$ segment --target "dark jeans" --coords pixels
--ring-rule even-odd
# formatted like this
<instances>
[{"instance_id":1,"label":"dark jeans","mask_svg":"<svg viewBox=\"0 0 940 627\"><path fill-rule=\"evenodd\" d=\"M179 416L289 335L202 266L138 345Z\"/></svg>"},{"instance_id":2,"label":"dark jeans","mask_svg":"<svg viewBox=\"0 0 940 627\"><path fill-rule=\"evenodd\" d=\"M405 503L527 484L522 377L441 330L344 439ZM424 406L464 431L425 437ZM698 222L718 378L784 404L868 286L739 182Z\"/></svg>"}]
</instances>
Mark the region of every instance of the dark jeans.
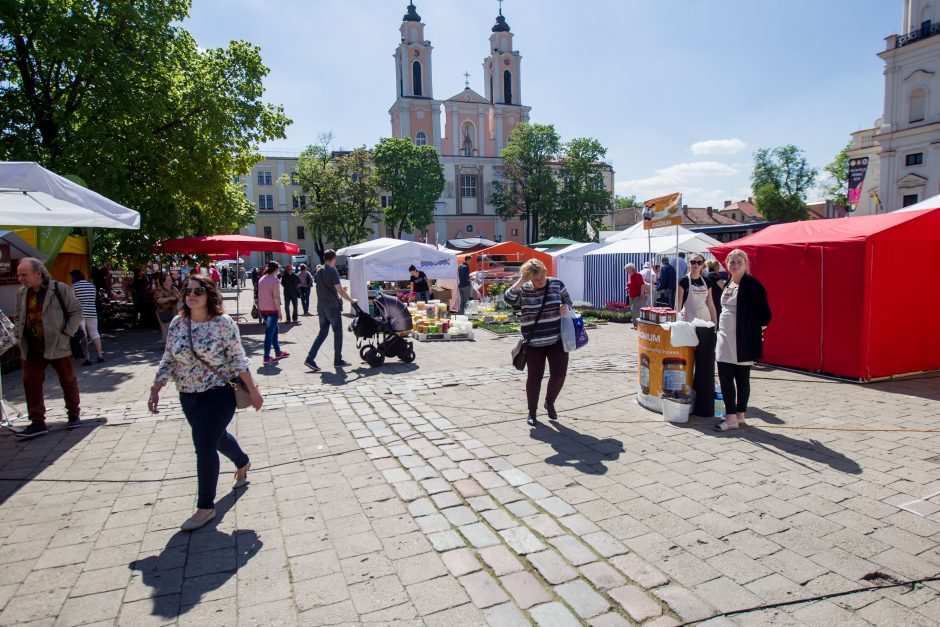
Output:
<instances>
[{"instance_id":1,"label":"dark jeans","mask_svg":"<svg viewBox=\"0 0 940 627\"><path fill-rule=\"evenodd\" d=\"M197 508L208 509L214 506L220 466L218 453L222 453L238 468L242 468L249 462L249 458L242 450L237 441L226 429L233 417L236 409L234 390L229 386L221 386L197 393L180 393L180 400L183 412L192 429L192 438L195 449L197 461L198 494Z\"/></svg>"},{"instance_id":2,"label":"dark jeans","mask_svg":"<svg viewBox=\"0 0 940 627\"><path fill-rule=\"evenodd\" d=\"M544 375L546 360L548 361L550 372L546 395L546 404L553 404L557 398L565 382L568 363L568 355L560 339L555 344L544 347L528 347L526 353L526 361L528 372L526 384L526 391L529 414L535 414L537 407L541 384Z\"/></svg>"},{"instance_id":3,"label":"dark jeans","mask_svg":"<svg viewBox=\"0 0 940 627\"><path fill-rule=\"evenodd\" d=\"M459 302L459 313L464 314L467 303L471 300L472 294L472 284L471 285L458 287L460 304Z\"/></svg>"},{"instance_id":4,"label":"dark jeans","mask_svg":"<svg viewBox=\"0 0 940 627\"><path fill-rule=\"evenodd\" d=\"M318 312L320 325L318 334L307 356L307 360L314 361L319 350L324 342L329 331L332 329L334 338L334 364L342 360L342 322L341 309L337 308L323 309L319 307Z\"/></svg>"},{"instance_id":5,"label":"dark jeans","mask_svg":"<svg viewBox=\"0 0 940 627\"><path fill-rule=\"evenodd\" d=\"M278 314L263 314L262 318L265 325L264 354L264 359L269 359L272 347L276 355L281 352L279 341L279 337Z\"/></svg>"},{"instance_id":6,"label":"dark jeans","mask_svg":"<svg viewBox=\"0 0 940 627\"><path fill-rule=\"evenodd\" d=\"M289 295L285 294L285 301L284 305L285 309L285 321L292 321L296 322L298 319L298 295ZM291 315L291 310L293 310L293 315Z\"/></svg>"},{"instance_id":7,"label":"dark jeans","mask_svg":"<svg viewBox=\"0 0 940 627\"><path fill-rule=\"evenodd\" d=\"M749 378L751 367L718 362L718 371L720 386L726 410L726 413L746 413L750 392Z\"/></svg>"},{"instance_id":8,"label":"dark jeans","mask_svg":"<svg viewBox=\"0 0 940 627\"><path fill-rule=\"evenodd\" d=\"M32 423L43 425L45 421L44 386L46 367L51 364L57 375L62 389L69 418L78 418L80 414L80 398L79 389L74 369L73 357L69 355L58 359L48 360L43 357L31 357L22 361L22 378L27 405L29 418Z\"/></svg>"},{"instance_id":9,"label":"dark jeans","mask_svg":"<svg viewBox=\"0 0 940 627\"><path fill-rule=\"evenodd\" d=\"M430 295L430 291L419 291L415 293L415 302L428 302Z\"/></svg>"},{"instance_id":10,"label":"dark jeans","mask_svg":"<svg viewBox=\"0 0 940 627\"><path fill-rule=\"evenodd\" d=\"M307 287L300 287L299 289L300 301L305 315L309 315L310 300L311 288Z\"/></svg>"}]
</instances>

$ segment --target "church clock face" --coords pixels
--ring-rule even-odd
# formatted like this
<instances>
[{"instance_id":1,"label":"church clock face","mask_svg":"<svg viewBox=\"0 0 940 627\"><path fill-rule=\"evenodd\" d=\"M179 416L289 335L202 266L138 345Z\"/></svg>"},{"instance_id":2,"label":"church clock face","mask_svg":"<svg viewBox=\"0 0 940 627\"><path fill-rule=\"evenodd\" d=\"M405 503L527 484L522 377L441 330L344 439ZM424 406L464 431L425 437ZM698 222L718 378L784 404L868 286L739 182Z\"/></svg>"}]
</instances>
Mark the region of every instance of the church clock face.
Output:
<instances>
[{"instance_id":1,"label":"church clock face","mask_svg":"<svg viewBox=\"0 0 940 627\"><path fill-rule=\"evenodd\" d=\"M420 56L420 51L416 49L416 50L413 51L413 54L416 58Z\"/></svg>"}]
</instances>

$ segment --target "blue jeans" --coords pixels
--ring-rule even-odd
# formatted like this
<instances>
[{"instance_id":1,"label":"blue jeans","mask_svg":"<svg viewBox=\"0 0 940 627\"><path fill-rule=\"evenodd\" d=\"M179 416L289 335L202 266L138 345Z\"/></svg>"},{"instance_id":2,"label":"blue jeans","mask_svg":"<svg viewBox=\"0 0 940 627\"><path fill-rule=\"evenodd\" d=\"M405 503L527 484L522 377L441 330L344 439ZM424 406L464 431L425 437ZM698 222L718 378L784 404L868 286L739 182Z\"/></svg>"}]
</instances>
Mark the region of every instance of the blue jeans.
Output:
<instances>
[{"instance_id":1,"label":"blue jeans","mask_svg":"<svg viewBox=\"0 0 940 627\"><path fill-rule=\"evenodd\" d=\"M307 356L307 361L315 361L316 356L326 337L332 327L334 338L334 364L342 361L342 322L341 311L338 307L329 309L318 309L320 325L318 334Z\"/></svg>"},{"instance_id":2,"label":"blue jeans","mask_svg":"<svg viewBox=\"0 0 940 627\"><path fill-rule=\"evenodd\" d=\"M206 509L214 507L220 465L219 452L233 462L236 468L242 468L249 462L249 458L240 447L237 441L226 429L233 417L236 409L235 397L233 389L226 385L195 393L180 393L180 400L183 412L192 429L192 438L196 454L198 491L197 508Z\"/></svg>"},{"instance_id":3,"label":"blue jeans","mask_svg":"<svg viewBox=\"0 0 940 627\"><path fill-rule=\"evenodd\" d=\"M428 302L430 295L430 291L416 291L415 302Z\"/></svg>"},{"instance_id":4,"label":"blue jeans","mask_svg":"<svg viewBox=\"0 0 940 627\"><path fill-rule=\"evenodd\" d=\"M272 345L276 355L281 352L278 335L279 331L278 320L278 314L263 314L263 319L265 326L264 353L264 359L267 360L270 356Z\"/></svg>"},{"instance_id":5,"label":"blue jeans","mask_svg":"<svg viewBox=\"0 0 940 627\"><path fill-rule=\"evenodd\" d=\"M300 287L299 290L300 299L304 314L305 315L309 314L311 288L307 287Z\"/></svg>"}]
</instances>

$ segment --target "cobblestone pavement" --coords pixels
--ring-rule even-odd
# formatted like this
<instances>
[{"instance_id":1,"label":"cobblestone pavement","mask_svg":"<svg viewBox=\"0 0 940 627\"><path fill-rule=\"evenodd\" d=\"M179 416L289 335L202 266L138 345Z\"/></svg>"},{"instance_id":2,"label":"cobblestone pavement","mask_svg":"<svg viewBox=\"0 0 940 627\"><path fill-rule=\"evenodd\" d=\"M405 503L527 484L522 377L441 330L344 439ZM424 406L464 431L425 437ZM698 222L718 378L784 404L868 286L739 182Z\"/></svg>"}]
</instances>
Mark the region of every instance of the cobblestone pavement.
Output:
<instances>
[{"instance_id":1,"label":"cobblestone pavement","mask_svg":"<svg viewBox=\"0 0 940 627\"><path fill-rule=\"evenodd\" d=\"M480 333L475 342L418 345L416 363L361 367L346 337L350 369L311 374L300 366L318 319L304 316L300 325L285 325L281 340L292 356L275 367L254 367L267 399L263 412L239 411L231 429L253 461L249 488L230 493L231 471L223 463L217 521L190 535L177 530L194 505L195 467L188 428L169 390L159 416L146 413L146 397L159 353L155 331L124 331L106 336L107 363L80 370L86 427L24 442L0 435L0 624L234 625L347 624L509 625L738 624L936 625L940 620L940 582L888 588L726 616L726 612L938 575L940 564L940 378L858 386L764 367L755 371L751 428L717 435L705 419L673 426L632 403L636 370L633 330L614 324L592 331L590 345L573 356L556 423L525 426L523 375L505 366L513 341ZM48 385L51 423L65 419L53 375ZM258 364L261 338L256 325L245 325L245 344ZM15 403L22 402L18 374L4 377L4 392Z\"/></svg>"}]
</instances>

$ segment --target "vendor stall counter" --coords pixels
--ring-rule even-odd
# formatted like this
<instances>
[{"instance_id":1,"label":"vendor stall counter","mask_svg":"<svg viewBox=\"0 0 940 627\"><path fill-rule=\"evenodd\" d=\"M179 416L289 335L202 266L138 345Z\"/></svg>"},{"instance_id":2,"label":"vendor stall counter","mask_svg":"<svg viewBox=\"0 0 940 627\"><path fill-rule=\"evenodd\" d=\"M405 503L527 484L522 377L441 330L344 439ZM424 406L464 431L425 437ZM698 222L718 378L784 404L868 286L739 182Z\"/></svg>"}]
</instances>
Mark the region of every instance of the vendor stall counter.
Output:
<instances>
[{"instance_id":1,"label":"vendor stall counter","mask_svg":"<svg viewBox=\"0 0 940 627\"><path fill-rule=\"evenodd\" d=\"M695 348L691 347L674 347L671 343L671 331L661 326L661 322L641 319L638 322L638 358L639 388L636 395L637 401L641 406L659 413L663 413L663 398L688 402L692 386Z\"/></svg>"}]
</instances>

